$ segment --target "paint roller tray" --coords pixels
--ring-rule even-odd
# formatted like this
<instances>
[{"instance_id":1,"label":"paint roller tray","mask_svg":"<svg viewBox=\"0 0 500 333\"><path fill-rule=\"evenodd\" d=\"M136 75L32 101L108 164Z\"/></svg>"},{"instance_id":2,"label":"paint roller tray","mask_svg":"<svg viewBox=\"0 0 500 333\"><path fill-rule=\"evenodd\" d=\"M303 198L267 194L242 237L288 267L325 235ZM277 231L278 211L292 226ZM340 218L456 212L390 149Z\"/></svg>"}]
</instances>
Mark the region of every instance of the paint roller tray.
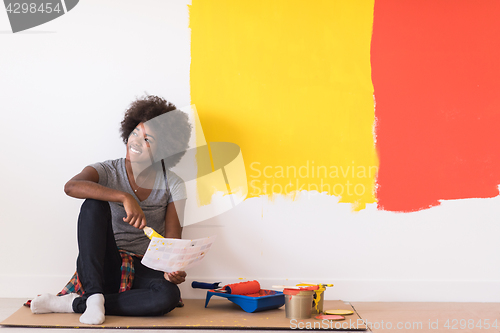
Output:
<instances>
[{"instance_id":1,"label":"paint roller tray","mask_svg":"<svg viewBox=\"0 0 500 333\"><path fill-rule=\"evenodd\" d=\"M217 292L213 290L207 291L205 306L206 308L212 296L217 296L226 298L230 301L236 304L241 307L244 311L249 313L267 310L274 309L278 308L284 305L285 299L283 292L278 291L261 289L258 294L251 294L254 296L232 294Z\"/></svg>"}]
</instances>

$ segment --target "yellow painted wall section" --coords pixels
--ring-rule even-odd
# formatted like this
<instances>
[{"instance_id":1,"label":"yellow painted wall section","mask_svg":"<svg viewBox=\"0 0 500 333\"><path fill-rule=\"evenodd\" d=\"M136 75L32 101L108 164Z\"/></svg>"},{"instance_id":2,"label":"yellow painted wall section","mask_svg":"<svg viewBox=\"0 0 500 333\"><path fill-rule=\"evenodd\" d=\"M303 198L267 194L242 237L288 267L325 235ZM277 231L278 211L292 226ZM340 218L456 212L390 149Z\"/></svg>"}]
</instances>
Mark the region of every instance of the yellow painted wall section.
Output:
<instances>
[{"instance_id":1,"label":"yellow painted wall section","mask_svg":"<svg viewBox=\"0 0 500 333\"><path fill-rule=\"evenodd\" d=\"M226 141L238 144L241 148L246 166L250 197L262 195L286 195L294 198L298 191L318 191L341 197L340 202L351 203L354 210L364 209L366 203L375 203L374 187L378 164L373 135L374 117L374 105L370 63L370 47L373 19L374 0L325 1L255 0L250 1L220 0L193 0L190 10L191 46L191 102L196 105L207 141Z\"/></svg>"}]
</instances>

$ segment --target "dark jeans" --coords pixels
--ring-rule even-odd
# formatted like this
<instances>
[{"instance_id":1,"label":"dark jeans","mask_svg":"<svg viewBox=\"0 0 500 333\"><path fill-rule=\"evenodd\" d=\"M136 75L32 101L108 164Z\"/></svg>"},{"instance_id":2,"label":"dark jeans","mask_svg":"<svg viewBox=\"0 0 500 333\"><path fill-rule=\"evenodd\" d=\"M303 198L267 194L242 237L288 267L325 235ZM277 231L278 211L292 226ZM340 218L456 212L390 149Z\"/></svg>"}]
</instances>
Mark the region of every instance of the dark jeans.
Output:
<instances>
[{"instance_id":1,"label":"dark jeans","mask_svg":"<svg viewBox=\"0 0 500 333\"><path fill-rule=\"evenodd\" d=\"M73 310L77 313L83 313L86 308L86 299L91 295L97 293L105 294L105 315L141 316L153 316L162 315L174 309L180 298L180 291L176 285L164 279L163 272L153 270L142 265L139 259L134 257L135 274L132 289L118 294L121 278L121 258L114 237L112 226L110 208L108 202L88 199L82 205L78 221L78 239L79 255L77 261L77 272L86 294L82 297L76 298L73 303Z\"/></svg>"}]
</instances>

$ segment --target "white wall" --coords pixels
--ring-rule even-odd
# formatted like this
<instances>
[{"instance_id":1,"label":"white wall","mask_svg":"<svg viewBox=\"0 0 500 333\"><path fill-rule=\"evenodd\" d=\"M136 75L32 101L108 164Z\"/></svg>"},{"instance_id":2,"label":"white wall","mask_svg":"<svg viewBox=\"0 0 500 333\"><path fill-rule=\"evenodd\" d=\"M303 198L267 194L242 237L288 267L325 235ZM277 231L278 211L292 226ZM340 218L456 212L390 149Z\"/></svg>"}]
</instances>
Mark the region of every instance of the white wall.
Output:
<instances>
[{"instance_id":1,"label":"white wall","mask_svg":"<svg viewBox=\"0 0 500 333\"><path fill-rule=\"evenodd\" d=\"M81 2L69 13L53 21L22 33L11 34L6 13L0 9L0 105L2 132L0 175L0 252L0 297L30 297L43 292L58 292L74 271L76 255L76 219L81 201L67 197L63 191L64 183L86 165L97 161L122 157L125 151L118 130L124 110L134 98L146 92L163 96L181 107L189 104L189 71L190 57L187 1L105 1L87 0ZM337 203L337 198L303 191L298 200L257 198L247 200L235 209L205 222L184 228L184 238L194 238L217 234L218 238L212 250L201 265L188 271L189 281L181 286L184 297L204 297L205 291L190 289L191 280L235 282L240 278L259 280L265 288L278 284L306 281L335 283L335 287L328 289L326 298L353 301L500 301L500 250L498 245L500 206L500 198L446 201L439 207L408 214L377 211L374 205L358 213L352 213L349 205Z\"/></svg>"}]
</instances>

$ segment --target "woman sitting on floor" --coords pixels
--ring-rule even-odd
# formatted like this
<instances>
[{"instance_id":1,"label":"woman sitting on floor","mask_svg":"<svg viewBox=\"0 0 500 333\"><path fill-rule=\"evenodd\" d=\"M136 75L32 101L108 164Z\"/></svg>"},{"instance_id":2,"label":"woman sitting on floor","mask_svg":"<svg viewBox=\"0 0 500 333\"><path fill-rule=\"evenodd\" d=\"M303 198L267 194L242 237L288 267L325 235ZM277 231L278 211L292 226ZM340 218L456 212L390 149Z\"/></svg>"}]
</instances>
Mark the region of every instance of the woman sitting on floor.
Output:
<instances>
[{"instance_id":1,"label":"woman sitting on floor","mask_svg":"<svg viewBox=\"0 0 500 333\"><path fill-rule=\"evenodd\" d=\"M106 315L147 316L162 315L174 309L180 300L180 292L177 285L185 281L186 272L165 273L147 268L139 262L150 242L142 230L147 224L166 238L181 238L182 227L178 217L183 213L186 196L184 181L168 169L177 163L188 146L191 130L187 115L175 109L174 105L157 96L147 96L133 102L127 111L121 125L121 136L127 148L125 158L97 163L86 167L64 185L66 194L72 197L86 199L82 205L78 220L78 239L79 255L77 261L77 276L78 288L83 294L70 293L63 296L44 294L35 298L31 303L32 313L67 312L83 313L79 320L85 324L102 324ZM125 289L123 285L122 258L128 258L133 264L133 282ZM154 156L172 157L156 162Z\"/></svg>"}]
</instances>

